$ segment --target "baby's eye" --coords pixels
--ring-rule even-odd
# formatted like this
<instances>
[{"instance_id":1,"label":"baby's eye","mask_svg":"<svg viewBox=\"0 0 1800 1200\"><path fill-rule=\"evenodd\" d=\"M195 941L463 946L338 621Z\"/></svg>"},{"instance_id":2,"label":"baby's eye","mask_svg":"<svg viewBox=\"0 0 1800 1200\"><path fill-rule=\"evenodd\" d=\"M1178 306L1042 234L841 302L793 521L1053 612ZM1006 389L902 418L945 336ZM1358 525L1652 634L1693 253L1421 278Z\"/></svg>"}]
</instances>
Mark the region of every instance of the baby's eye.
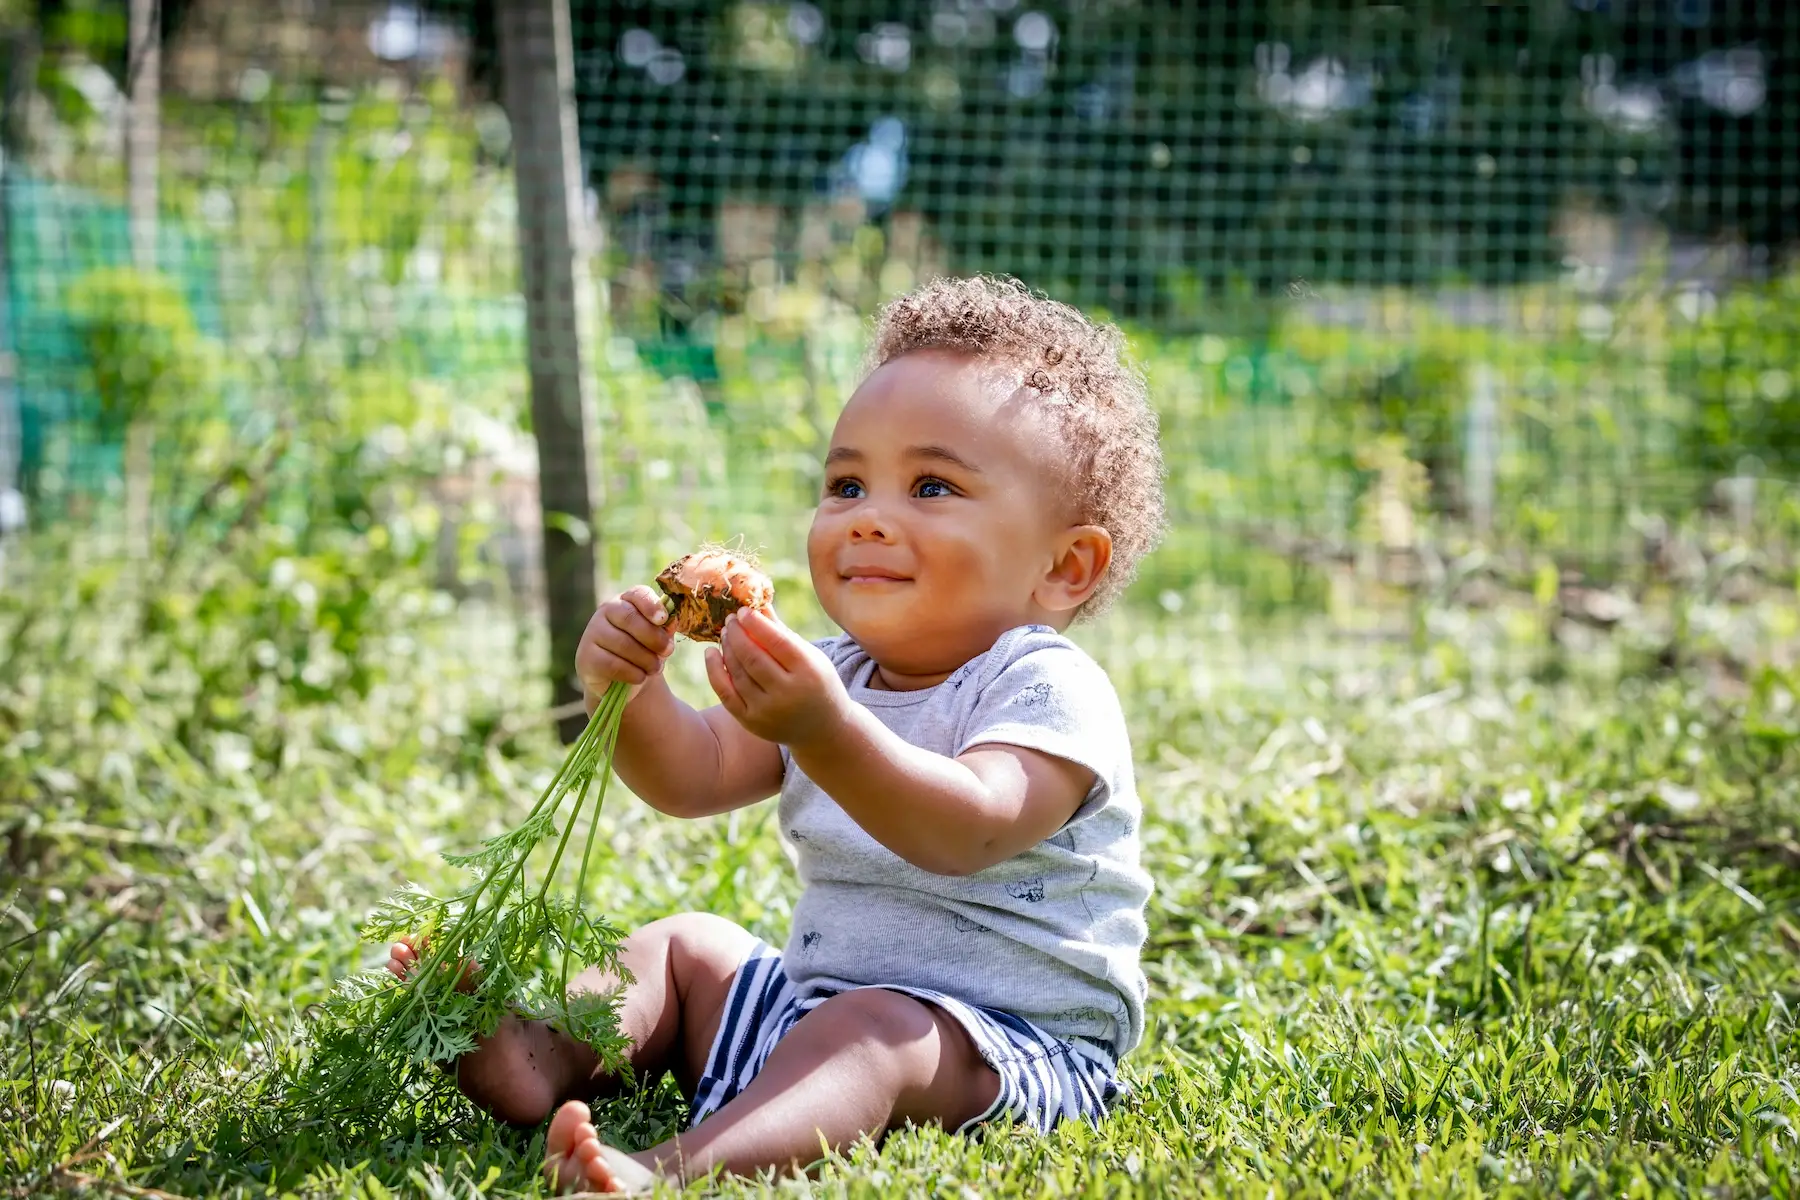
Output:
<instances>
[{"instance_id":1,"label":"baby's eye","mask_svg":"<svg viewBox=\"0 0 1800 1200\"><path fill-rule=\"evenodd\" d=\"M914 494L921 498L934 498L950 496L955 494L955 489L943 480L931 477L927 477L919 480L915 485Z\"/></svg>"},{"instance_id":2,"label":"baby's eye","mask_svg":"<svg viewBox=\"0 0 1800 1200\"><path fill-rule=\"evenodd\" d=\"M863 488L859 481L848 477L827 481L826 492L828 496L850 499L862 498L863 494Z\"/></svg>"}]
</instances>

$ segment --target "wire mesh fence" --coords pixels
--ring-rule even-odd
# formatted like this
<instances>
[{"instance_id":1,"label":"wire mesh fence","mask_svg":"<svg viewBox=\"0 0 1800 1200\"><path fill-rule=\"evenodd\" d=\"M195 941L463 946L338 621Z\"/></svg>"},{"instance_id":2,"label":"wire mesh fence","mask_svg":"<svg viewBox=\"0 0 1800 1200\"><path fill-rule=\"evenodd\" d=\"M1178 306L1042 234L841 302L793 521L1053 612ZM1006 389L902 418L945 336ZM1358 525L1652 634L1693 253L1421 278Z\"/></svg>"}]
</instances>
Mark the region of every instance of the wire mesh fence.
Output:
<instances>
[{"instance_id":1,"label":"wire mesh fence","mask_svg":"<svg viewBox=\"0 0 1800 1200\"><path fill-rule=\"evenodd\" d=\"M1795 581L1800 441L1800 16L1772 0L1541 0L1509 5L1298 3L1165 5L979 0L522 5L554 14L567 98L507 78L510 7L467 3L259 5L193 0L159 6L154 264L134 263L128 195L134 40L127 6L49 4L7 18L6 333L13 359L0 434L0 491L39 528L146 542L148 557L253 525L290 530L286 555L333 522L392 558L425 563L452 594L486 591L539 602L544 532L532 403L545 320L526 301L563 264L587 444L557 470L591 472L593 514L553 512L551 535L596 548L605 578L632 581L700 538L741 536L771 557L778 583L804 584L799 548L833 414L855 385L870 310L942 272L1000 271L1127 326L1162 416L1172 527L1113 628L1304 626L1341 642L1458 643L1477 624L1503 657L1609 636L1656 661L1707 637L1751 658L1776 644ZM523 271L519 248L538 194L573 196L570 250ZM571 161L542 171L566 129Z\"/></svg>"}]
</instances>

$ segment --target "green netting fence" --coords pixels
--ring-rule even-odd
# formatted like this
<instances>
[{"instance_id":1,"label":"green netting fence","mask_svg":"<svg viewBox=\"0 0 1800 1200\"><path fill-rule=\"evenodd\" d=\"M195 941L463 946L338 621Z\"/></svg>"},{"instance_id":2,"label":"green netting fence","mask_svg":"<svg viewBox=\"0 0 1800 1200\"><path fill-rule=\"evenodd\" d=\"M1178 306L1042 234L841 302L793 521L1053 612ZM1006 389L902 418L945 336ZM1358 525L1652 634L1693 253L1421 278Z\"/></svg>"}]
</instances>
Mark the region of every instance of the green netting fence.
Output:
<instances>
[{"instance_id":1,"label":"green netting fence","mask_svg":"<svg viewBox=\"0 0 1800 1200\"><path fill-rule=\"evenodd\" d=\"M1519 4L969 0L570 4L568 22L579 177L595 248L587 361L597 401L602 566L623 578L701 536L743 534L792 558L831 417L853 384L867 314L884 299L939 272L1002 271L1127 326L1163 414L1174 530L1133 594L1147 613L1324 614L1349 628L1408 629L1423 595L1460 603L1516 595L1609 625L1607 605L1689 587L1743 600L1793 587L1800 516L1800 14L1776 0L1528 0ZM326 405L335 429L393 457L429 448L430 466L509 549L513 586L527 586L538 533L508 481L532 485L513 147L493 4L327 4L277 18L228 0L162 6L161 260L201 373L181 387L256 435L287 407ZM117 490L119 430L96 418L91 310L71 311L70 290L125 261L121 159L112 153L124 74L121 8L48 4L13 32L10 93L38 97L7 158L5 259L19 478L37 520L96 519L83 499Z\"/></svg>"}]
</instances>

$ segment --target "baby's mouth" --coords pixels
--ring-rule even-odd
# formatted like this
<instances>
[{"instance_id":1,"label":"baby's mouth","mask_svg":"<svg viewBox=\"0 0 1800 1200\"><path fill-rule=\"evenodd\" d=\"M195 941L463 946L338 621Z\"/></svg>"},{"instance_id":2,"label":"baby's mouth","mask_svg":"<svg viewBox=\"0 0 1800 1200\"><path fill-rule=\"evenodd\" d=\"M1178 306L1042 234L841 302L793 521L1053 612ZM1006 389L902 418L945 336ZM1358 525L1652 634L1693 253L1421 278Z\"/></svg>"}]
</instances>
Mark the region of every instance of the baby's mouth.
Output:
<instances>
[{"instance_id":1,"label":"baby's mouth","mask_svg":"<svg viewBox=\"0 0 1800 1200\"><path fill-rule=\"evenodd\" d=\"M858 565L840 570L840 577L847 583L869 585L892 584L911 582L910 577L889 569L874 566Z\"/></svg>"}]
</instances>

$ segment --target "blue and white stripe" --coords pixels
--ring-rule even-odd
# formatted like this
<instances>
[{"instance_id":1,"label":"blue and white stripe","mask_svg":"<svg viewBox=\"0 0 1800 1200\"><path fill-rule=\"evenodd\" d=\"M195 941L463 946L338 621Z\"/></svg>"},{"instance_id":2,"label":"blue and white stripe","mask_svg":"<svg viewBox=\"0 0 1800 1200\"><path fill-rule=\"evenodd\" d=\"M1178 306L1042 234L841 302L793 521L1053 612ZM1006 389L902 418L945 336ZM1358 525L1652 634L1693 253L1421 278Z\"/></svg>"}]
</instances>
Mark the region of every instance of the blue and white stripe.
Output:
<instances>
[{"instance_id":1,"label":"blue and white stripe","mask_svg":"<svg viewBox=\"0 0 1800 1200\"><path fill-rule=\"evenodd\" d=\"M1005 1117L1043 1133L1065 1118L1099 1123L1120 1091L1113 1060L1098 1045L1060 1040L1014 1014L969 1005L937 991L908 987L886 988L934 1005L958 1021L1000 1079L1000 1091L988 1110L959 1128L958 1133ZM801 992L786 975L779 952L759 941L742 964L734 981L703 1076L692 1099L690 1122L695 1125L741 1093L761 1070L778 1042L809 1012L837 992Z\"/></svg>"}]
</instances>

